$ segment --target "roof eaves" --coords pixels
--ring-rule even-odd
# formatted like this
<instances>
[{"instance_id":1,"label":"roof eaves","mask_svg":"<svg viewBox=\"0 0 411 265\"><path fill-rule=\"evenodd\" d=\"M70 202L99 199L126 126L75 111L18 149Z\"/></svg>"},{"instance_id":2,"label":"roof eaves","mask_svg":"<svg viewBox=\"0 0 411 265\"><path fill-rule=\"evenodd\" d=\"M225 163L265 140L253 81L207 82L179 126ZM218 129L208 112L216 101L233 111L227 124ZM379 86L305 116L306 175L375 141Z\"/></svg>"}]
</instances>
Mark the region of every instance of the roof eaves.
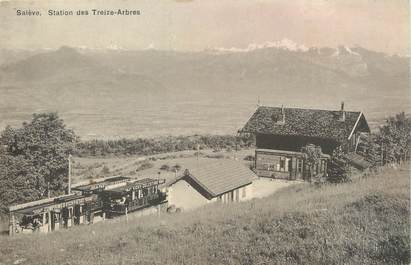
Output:
<instances>
[{"instance_id":1,"label":"roof eaves","mask_svg":"<svg viewBox=\"0 0 411 265\"><path fill-rule=\"evenodd\" d=\"M340 143L342 142L340 138L341 137L335 137L317 136L311 136L300 134L280 134L276 133L262 132L255 132L259 134L264 134L278 136L283 136L285 135L290 136L303 137L307 137L318 138L326 140L331 140L336 141Z\"/></svg>"},{"instance_id":2,"label":"roof eaves","mask_svg":"<svg viewBox=\"0 0 411 265\"><path fill-rule=\"evenodd\" d=\"M248 182L238 186L231 189L225 190L224 191L219 193L214 196L215 197L219 196L228 192L241 188L246 186L252 184L252 181L251 180L249 181Z\"/></svg>"},{"instance_id":3,"label":"roof eaves","mask_svg":"<svg viewBox=\"0 0 411 265\"><path fill-rule=\"evenodd\" d=\"M210 197L214 197L218 196L207 187L198 179L193 175L191 173L187 176L189 177L194 181L210 195L212 196Z\"/></svg>"},{"instance_id":4,"label":"roof eaves","mask_svg":"<svg viewBox=\"0 0 411 265\"><path fill-rule=\"evenodd\" d=\"M361 117L363 114L361 111L357 119L355 124L354 125L348 138L348 140L350 140L355 130L355 129L357 126L361 118Z\"/></svg>"}]
</instances>

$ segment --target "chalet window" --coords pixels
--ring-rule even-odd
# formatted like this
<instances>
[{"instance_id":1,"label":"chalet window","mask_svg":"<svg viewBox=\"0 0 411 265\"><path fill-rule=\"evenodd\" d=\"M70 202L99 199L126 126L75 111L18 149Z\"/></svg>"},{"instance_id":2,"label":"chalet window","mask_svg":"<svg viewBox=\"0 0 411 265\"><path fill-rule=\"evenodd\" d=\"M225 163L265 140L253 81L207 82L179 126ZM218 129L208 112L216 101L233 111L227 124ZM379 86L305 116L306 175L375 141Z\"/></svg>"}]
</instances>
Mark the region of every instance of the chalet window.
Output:
<instances>
[{"instance_id":1,"label":"chalet window","mask_svg":"<svg viewBox=\"0 0 411 265\"><path fill-rule=\"evenodd\" d=\"M279 171L286 172L284 171L288 171L288 168L286 167L287 159L286 157L280 157Z\"/></svg>"},{"instance_id":2,"label":"chalet window","mask_svg":"<svg viewBox=\"0 0 411 265\"><path fill-rule=\"evenodd\" d=\"M246 187L243 187L242 190L242 198L245 198L246 196Z\"/></svg>"},{"instance_id":3,"label":"chalet window","mask_svg":"<svg viewBox=\"0 0 411 265\"><path fill-rule=\"evenodd\" d=\"M302 173L303 169L303 161L300 159L296 160L298 161L297 164L297 169L298 173Z\"/></svg>"},{"instance_id":4,"label":"chalet window","mask_svg":"<svg viewBox=\"0 0 411 265\"><path fill-rule=\"evenodd\" d=\"M259 169L270 171L276 170L275 169L275 168L273 164L268 163L264 163Z\"/></svg>"}]
</instances>

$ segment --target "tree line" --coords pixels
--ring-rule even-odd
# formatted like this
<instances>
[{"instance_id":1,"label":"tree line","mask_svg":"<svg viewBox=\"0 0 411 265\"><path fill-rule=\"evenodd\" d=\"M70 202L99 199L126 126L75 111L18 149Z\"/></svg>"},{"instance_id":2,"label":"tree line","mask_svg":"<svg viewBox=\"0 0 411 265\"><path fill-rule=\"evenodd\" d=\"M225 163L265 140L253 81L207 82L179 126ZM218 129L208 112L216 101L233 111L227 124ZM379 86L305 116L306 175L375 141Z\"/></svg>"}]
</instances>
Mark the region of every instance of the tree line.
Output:
<instances>
[{"instance_id":1,"label":"tree line","mask_svg":"<svg viewBox=\"0 0 411 265\"><path fill-rule=\"evenodd\" d=\"M5 128L0 137L0 213L4 212L8 205L27 202L63 193L66 188L68 161L68 155L74 152L75 146L79 139L72 130L67 129L62 119L58 117L57 113L44 113L42 114L34 114L30 122L24 122L20 128L13 128L9 126Z\"/></svg>"},{"instance_id":2,"label":"tree line","mask_svg":"<svg viewBox=\"0 0 411 265\"><path fill-rule=\"evenodd\" d=\"M103 157L105 156L150 155L180 151L191 150L213 149L216 150L236 150L247 147L251 147L254 145L254 141L253 137L249 136L221 135L196 135L192 136L171 136L151 138L125 139L127 138L116 140L90 140L77 143L75 155L81 157L94 156Z\"/></svg>"}]
</instances>

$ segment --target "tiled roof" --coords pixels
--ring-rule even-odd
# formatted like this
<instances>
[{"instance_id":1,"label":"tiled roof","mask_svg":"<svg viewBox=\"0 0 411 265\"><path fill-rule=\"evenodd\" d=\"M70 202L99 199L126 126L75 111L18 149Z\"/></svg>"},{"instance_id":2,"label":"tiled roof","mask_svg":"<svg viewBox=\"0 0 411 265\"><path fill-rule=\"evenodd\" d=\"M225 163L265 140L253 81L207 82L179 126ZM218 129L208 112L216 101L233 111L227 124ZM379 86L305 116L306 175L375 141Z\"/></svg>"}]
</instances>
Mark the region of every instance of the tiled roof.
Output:
<instances>
[{"instance_id":1,"label":"tiled roof","mask_svg":"<svg viewBox=\"0 0 411 265\"><path fill-rule=\"evenodd\" d=\"M189 178L206 191L211 197L215 197L227 192L249 184L251 183L253 179L257 177L249 168L235 160L223 159L217 159L213 161L201 161L200 159L198 166L186 170L185 178Z\"/></svg>"},{"instance_id":2,"label":"tiled roof","mask_svg":"<svg viewBox=\"0 0 411 265\"><path fill-rule=\"evenodd\" d=\"M249 133L256 133L282 135L288 135L316 137L332 139L336 140L340 142L349 138L350 134L360 117L365 124L366 129L369 131L368 126L362 113L360 112L345 111L345 120L341 121L341 111L320 110L312 109L290 108L283 108L285 116L284 122L282 122L282 107L274 107L260 106L255 112L246 124L241 131Z\"/></svg>"}]
</instances>

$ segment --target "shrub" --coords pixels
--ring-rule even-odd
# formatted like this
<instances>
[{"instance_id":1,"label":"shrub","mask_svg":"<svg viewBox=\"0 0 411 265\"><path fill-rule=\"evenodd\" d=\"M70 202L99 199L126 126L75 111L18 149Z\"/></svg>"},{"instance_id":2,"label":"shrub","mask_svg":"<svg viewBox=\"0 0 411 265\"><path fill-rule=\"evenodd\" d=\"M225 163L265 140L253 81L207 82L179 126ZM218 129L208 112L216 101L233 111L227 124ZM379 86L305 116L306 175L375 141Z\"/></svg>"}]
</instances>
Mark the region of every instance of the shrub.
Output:
<instances>
[{"instance_id":1,"label":"shrub","mask_svg":"<svg viewBox=\"0 0 411 265\"><path fill-rule=\"evenodd\" d=\"M206 155L207 158L221 159L225 157L224 156L223 154L209 154L211 155Z\"/></svg>"},{"instance_id":2,"label":"shrub","mask_svg":"<svg viewBox=\"0 0 411 265\"><path fill-rule=\"evenodd\" d=\"M349 175L349 168L348 164L344 161L333 158L330 162L327 169L327 181L333 183L343 183L351 181L351 179Z\"/></svg>"},{"instance_id":3,"label":"shrub","mask_svg":"<svg viewBox=\"0 0 411 265\"><path fill-rule=\"evenodd\" d=\"M163 164L160 168L160 170L169 171L170 170L170 166L166 164Z\"/></svg>"},{"instance_id":4,"label":"shrub","mask_svg":"<svg viewBox=\"0 0 411 265\"><path fill-rule=\"evenodd\" d=\"M149 162L145 162L139 166L136 170L136 172L139 171L145 170L153 167L153 164Z\"/></svg>"},{"instance_id":5,"label":"shrub","mask_svg":"<svg viewBox=\"0 0 411 265\"><path fill-rule=\"evenodd\" d=\"M106 165L102 168L101 173L102 175L106 175L110 174L110 170Z\"/></svg>"},{"instance_id":6,"label":"shrub","mask_svg":"<svg viewBox=\"0 0 411 265\"><path fill-rule=\"evenodd\" d=\"M327 170L327 181L333 183L342 183L351 181L351 180L349 172L349 166L347 162L344 157L344 153L341 148L337 148L333 153L331 160L328 165Z\"/></svg>"},{"instance_id":7,"label":"shrub","mask_svg":"<svg viewBox=\"0 0 411 265\"><path fill-rule=\"evenodd\" d=\"M175 172L176 170L177 172L181 170L182 166L181 168L181 165L177 164L173 166L170 170Z\"/></svg>"}]
</instances>

